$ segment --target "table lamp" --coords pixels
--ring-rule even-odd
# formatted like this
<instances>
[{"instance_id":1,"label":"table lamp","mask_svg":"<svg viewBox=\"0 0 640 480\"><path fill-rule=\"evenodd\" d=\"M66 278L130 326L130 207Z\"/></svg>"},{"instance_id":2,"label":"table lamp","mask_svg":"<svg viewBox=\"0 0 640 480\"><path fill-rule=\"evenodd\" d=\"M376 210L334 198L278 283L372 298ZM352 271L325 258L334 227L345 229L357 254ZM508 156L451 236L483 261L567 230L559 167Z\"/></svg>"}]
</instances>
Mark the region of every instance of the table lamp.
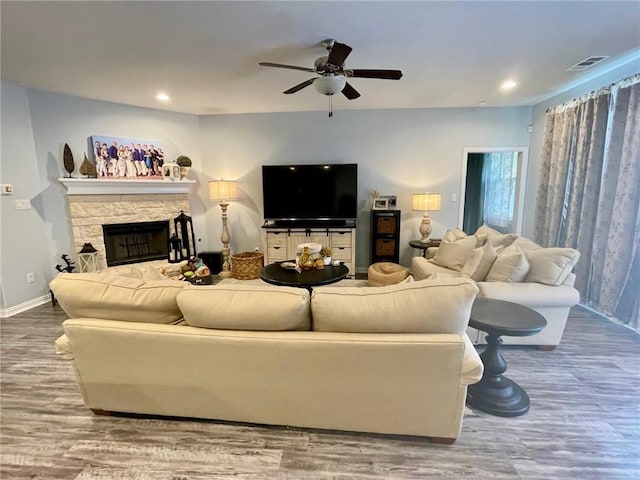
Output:
<instances>
[{"instance_id":1,"label":"table lamp","mask_svg":"<svg viewBox=\"0 0 640 480\"><path fill-rule=\"evenodd\" d=\"M231 278L231 273L229 261L230 247L229 249L230 238L227 226L227 216L228 200L237 199L236 186L236 181L224 181L223 179L209 182L209 199L219 201L222 212L222 221L223 225L221 239L223 246L222 252L223 260L222 271L218 274L222 278Z\"/></svg>"},{"instance_id":2,"label":"table lamp","mask_svg":"<svg viewBox=\"0 0 640 480\"><path fill-rule=\"evenodd\" d=\"M429 214L429 211L437 211L441 210L441 194L436 193L432 194L413 194L413 203L412 210L417 211L422 211L424 212L419 231L421 235L420 243L429 243L429 235L431 234L432 230Z\"/></svg>"}]
</instances>

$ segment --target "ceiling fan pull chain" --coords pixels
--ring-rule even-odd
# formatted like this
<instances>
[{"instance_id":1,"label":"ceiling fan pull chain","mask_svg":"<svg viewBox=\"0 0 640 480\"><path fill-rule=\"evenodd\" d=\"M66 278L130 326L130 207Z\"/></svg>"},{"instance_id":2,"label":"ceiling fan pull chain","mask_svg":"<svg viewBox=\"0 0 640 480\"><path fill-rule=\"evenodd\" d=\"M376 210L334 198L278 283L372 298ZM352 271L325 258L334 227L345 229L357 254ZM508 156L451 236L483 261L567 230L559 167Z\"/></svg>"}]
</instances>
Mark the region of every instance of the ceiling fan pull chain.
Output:
<instances>
[{"instance_id":1,"label":"ceiling fan pull chain","mask_svg":"<svg viewBox=\"0 0 640 480\"><path fill-rule=\"evenodd\" d=\"M332 95L328 95L330 103L329 114L328 113L329 118L331 118L333 117L332 102Z\"/></svg>"}]
</instances>

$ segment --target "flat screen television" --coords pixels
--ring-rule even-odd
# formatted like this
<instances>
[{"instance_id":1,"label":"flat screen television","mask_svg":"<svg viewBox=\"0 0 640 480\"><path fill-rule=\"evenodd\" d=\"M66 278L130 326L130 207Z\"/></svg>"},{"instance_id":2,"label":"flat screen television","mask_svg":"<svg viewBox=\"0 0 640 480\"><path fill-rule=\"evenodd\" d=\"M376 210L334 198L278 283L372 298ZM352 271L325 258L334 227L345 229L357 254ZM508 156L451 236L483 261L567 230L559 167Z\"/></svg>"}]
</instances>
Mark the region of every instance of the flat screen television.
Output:
<instances>
[{"instance_id":1,"label":"flat screen television","mask_svg":"<svg viewBox=\"0 0 640 480\"><path fill-rule=\"evenodd\" d=\"M319 164L315 165L262 165L264 220L283 224L287 222L300 221L334 221L355 220L357 216L357 164Z\"/></svg>"}]
</instances>

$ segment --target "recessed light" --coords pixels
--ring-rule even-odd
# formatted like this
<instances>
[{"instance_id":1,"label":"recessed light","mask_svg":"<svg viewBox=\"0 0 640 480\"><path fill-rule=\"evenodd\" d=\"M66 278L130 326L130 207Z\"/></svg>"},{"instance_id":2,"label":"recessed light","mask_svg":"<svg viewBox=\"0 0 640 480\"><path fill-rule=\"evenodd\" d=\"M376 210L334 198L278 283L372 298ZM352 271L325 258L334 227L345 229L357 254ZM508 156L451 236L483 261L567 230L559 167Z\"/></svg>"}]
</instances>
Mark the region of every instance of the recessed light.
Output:
<instances>
[{"instance_id":1,"label":"recessed light","mask_svg":"<svg viewBox=\"0 0 640 480\"><path fill-rule=\"evenodd\" d=\"M164 101L165 102L170 100L170 98L166 93L162 92L161 92L156 95L156 99L160 101Z\"/></svg>"},{"instance_id":2,"label":"recessed light","mask_svg":"<svg viewBox=\"0 0 640 480\"><path fill-rule=\"evenodd\" d=\"M509 90L514 88L518 85L517 84L514 80L507 80L499 87L504 90Z\"/></svg>"}]
</instances>

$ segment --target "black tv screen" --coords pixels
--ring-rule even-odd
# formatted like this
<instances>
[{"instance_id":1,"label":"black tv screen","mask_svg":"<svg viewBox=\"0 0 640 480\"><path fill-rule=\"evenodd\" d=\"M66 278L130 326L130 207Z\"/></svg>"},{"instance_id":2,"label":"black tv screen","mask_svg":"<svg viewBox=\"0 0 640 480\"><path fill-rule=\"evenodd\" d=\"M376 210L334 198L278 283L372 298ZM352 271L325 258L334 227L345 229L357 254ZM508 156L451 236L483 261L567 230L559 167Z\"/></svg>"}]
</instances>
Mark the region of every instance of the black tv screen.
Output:
<instances>
[{"instance_id":1,"label":"black tv screen","mask_svg":"<svg viewBox=\"0 0 640 480\"><path fill-rule=\"evenodd\" d=\"M262 165L264 216L266 220L354 220L357 216L357 164L320 164L316 165Z\"/></svg>"}]
</instances>

